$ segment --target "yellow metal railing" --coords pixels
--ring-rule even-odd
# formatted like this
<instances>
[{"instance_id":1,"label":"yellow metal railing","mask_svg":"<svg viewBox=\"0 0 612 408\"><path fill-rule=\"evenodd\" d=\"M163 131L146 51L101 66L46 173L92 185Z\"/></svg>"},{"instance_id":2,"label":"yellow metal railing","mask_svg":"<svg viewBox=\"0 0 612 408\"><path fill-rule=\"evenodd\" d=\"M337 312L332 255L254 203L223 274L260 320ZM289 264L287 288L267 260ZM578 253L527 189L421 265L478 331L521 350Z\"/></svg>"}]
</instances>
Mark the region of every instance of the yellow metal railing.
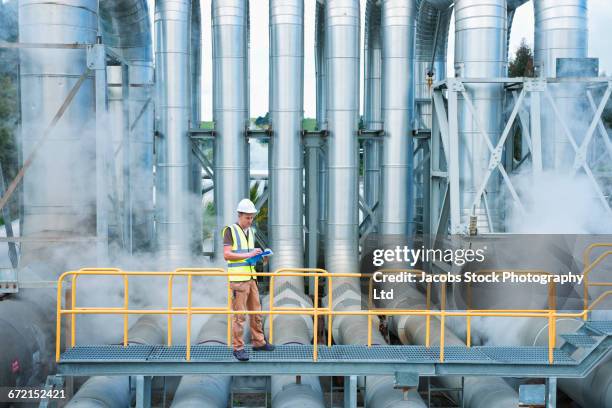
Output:
<instances>
[{"instance_id":1,"label":"yellow metal railing","mask_svg":"<svg viewBox=\"0 0 612 408\"><path fill-rule=\"evenodd\" d=\"M548 287L549 308L531 310L523 309L501 310L487 310L471 309L471 300L468 295L468 309L464 311L446 311L446 283L440 283L440 310L431 310L431 283L427 283L426 296L426 310L404 309L375 309L371 303L368 310L333 310L333 278L369 278L369 293L371 302L372 286L372 274L350 273L330 273L322 269L310 268L284 268L272 273L268 272L259 272L240 274L258 277L270 277L269 310L253 311L233 311L231 303L230 273L220 268L184 268L169 272L123 271L115 268L91 268L65 272L59 277L57 288L56 361L60 360L61 328L63 315L69 316L70 326L70 344L73 348L76 343L76 314L110 314L123 315L123 345L128 346L128 315L167 315L167 345L172 345L173 339L172 320L175 315L185 315L187 319L186 332L186 360L190 361L191 349L191 321L193 315L210 314L227 314L227 345L231 348L231 317L236 314L264 314L270 316L269 339L273 343L275 315L310 315L313 319L313 360L317 361L318 329L318 316L327 316L327 345L332 346L332 317L341 315L368 316L368 347L372 347L372 318L379 315L392 315L423 316L426 320L426 347L430 347L430 325L432 315L440 319L440 361L444 362L445 317L466 317L467 332L466 345L471 347L471 318L476 316L485 317L524 317L545 318L549 319L548 336L549 363L554 363L554 349L556 345L556 319L561 318L587 318L589 312L606 297L612 295L612 290L608 290L589 305L588 300L588 286L612 286L612 283L598 282L588 282L588 274L607 256L612 254L612 250L604 252L593 263L589 262L590 253L594 247L612 247L612 244L594 244L585 250L585 268L583 272L585 289L584 311L572 313L556 311L556 289L554 284ZM84 275L89 276L115 276L123 279L123 307L76 307L77 278ZM168 301L166 309L129 309L129 277L168 277ZM275 302L275 277L312 277L314 281L313 308L292 307L276 307ZM227 277L227 303L225 307L201 307L192 305L192 295L193 277ZM187 306L173 306L174 278L178 276L187 277ZM327 307L320 307L319 284L321 279L326 279L328 291ZM62 293L65 282L70 278L70 308L62 308ZM384 273L407 272L423 276L425 271L411 269L401 270L379 270ZM547 273L542 271L519 271L523 273ZM493 271L482 271L478 273L496 273Z\"/></svg>"},{"instance_id":2,"label":"yellow metal railing","mask_svg":"<svg viewBox=\"0 0 612 408\"><path fill-rule=\"evenodd\" d=\"M583 317L586 321L588 318L588 311L592 310L593 308L605 298L612 294L612 290L609 290L603 293L589 305L589 287L612 287L612 282L590 282L589 276L596 266L600 264L603 260L612 254L612 250L608 250L599 255L592 263L591 260L591 254L594 249L599 248L612 248L612 243L596 243L589 245L583 254L583 285L584 295L583 293L584 309L585 313Z\"/></svg>"}]
</instances>

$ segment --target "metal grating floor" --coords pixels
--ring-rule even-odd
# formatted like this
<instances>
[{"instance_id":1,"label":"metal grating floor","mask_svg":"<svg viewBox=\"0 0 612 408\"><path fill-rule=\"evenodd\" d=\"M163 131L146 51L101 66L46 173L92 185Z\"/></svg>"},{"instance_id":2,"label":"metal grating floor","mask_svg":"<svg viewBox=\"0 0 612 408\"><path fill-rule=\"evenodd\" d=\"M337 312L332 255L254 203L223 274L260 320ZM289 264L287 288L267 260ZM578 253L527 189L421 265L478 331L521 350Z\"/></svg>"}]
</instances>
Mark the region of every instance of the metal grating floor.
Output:
<instances>
[{"instance_id":1,"label":"metal grating floor","mask_svg":"<svg viewBox=\"0 0 612 408\"><path fill-rule=\"evenodd\" d=\"M585 324L590 328L592 328L604 334L608 335L612 335L612 321L589 321Z\"/></svg>"},{"instance_id":2,"label":"metal grating floor","mask_svg":"<svg viewBox=\"0 0 612 408\"><path fill-rule=\"evenodd\" d=\"M560 337L562 337L568 342L573 345L577 347L587 348L591 348L597 344L596 340L590 336L585 334L564 334Z\"/></svg>"},{"instance_id":3,"label":"metal grating floor","mask_svg":"<svg viewBox=\"0 0 612 408\"><path fill-rule=\"evenodd\" d=\"M91 362L185 362L185 345L168 346L130 345L126 347L119 345L87 345L71 348L61 355L60 363ZM318 360L330 362L336 361L397 363L401 362L430 364L439 362L439 348L413 345L384 345L368 347L364 345L336 345L332 347L318 346ZM467 348L462 346L446 346L444 355L446 363L533 364L548 364L548 349L544 347L520 347L484 346ZM308 345L279 345L273 352L253 351L247 346L251 361L270 362L312 362L312 347ZM191 350L191 360L202 362L237 362L232 355L232 350L223 345L192 345ZM554 356L556 365L573 365L578 363L562 350L555 349Z\"/></svg>"}]
</instances>

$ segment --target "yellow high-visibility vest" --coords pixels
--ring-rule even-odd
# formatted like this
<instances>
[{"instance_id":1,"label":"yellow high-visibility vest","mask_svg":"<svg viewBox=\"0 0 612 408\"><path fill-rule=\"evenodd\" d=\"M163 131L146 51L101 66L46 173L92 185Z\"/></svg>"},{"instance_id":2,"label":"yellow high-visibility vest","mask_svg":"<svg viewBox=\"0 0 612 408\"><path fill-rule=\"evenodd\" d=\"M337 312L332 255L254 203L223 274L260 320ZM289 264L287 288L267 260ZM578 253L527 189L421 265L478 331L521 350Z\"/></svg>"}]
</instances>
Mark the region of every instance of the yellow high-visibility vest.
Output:
<instances>
[{"instance_id":1,"label":"yellow high-visibility vest","mask_svg":"<svg viewBox=\"0 0 612 408\"><path fill-rule=\"evenodd\" d=\"M247 253L253 251L255 247L253 231L251 231L247 237L241 227L237 224L233 224L223 229L223 236L225 236L225 232L229 227L232 238L232 244L231 253ZM232 282L237 282L248 281L252 277L245 275L231 276L232 273L245 273L255 272L255 268L244 260L247 258L239 260L227 260L228 270L230 274L229 280Z\"/></svg>"}]
</instances>

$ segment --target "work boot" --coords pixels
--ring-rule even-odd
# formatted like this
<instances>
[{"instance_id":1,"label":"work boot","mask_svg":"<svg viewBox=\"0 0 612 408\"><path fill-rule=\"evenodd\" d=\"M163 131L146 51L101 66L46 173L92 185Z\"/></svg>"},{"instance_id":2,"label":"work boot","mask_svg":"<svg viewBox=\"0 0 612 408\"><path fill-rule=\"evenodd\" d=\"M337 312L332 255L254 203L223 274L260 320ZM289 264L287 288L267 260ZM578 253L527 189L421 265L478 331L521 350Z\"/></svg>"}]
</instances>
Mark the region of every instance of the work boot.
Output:
<instances>
[{"instance_id":1,"label":"work boot","mask_svg":"<svg viewBox=\"0 0 612 408\"><path fill-rule=\"evenodd\" d=\"M275 347L274 345L267 342L262 346L254 346L252 347L253 351L272 351L276 348Z\"/></svg>"},{"instance_id":2,"label":"work boot","mask_svg":"<svg viewBox=\"0 0 612 408\"><path fill-rule=\"evenodd\" d=\"M247 361L249 360L249 356L246 350L242 349L240 350L234 350L233 353L234 356L237 360L242 361Z\"/></svg>"}]
</instances>

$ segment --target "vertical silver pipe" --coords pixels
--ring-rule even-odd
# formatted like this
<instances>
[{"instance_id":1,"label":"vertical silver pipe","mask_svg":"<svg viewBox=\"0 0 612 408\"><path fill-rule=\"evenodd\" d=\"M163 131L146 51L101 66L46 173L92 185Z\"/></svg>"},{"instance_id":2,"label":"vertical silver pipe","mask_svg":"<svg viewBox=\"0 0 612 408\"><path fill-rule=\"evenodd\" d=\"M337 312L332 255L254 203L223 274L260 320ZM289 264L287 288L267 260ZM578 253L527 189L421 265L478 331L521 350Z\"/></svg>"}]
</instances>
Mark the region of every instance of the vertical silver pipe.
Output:
<instances>
[{"instance_id":1,"label":"vertical silver pipe","mask_svg":"<svg viewBox=\"0 0 612 408\"><path fill-rule=\"evenodd\" d=\"M315 14L315 53L316 75L316 112L317 128L320 130L327 130L327 61L325 31L325 5L321 2L317 0ZM324 257L327 228L326 222L327 218L327 182L326 141L322 140L320 144L320 150L318 164L318 196L317 200L318 210L318 227L317 231L318 237L317 260L323 255Z\"/></svg>"},{"instance_id":2,"label":"vertical silver pipe","mask_svg":"<svg viewBox=\"0 0 612 408\"><path fill-rule=\"evenodd\" d=\"M446 7L439 10L426 1L422 1L418 4L416 22L415 69L415 127L422 129L431 129L432 123L431 81L433 82L444 79L446 75L446 63L448 32L453 8ZM428 202L429 163L427 159L429 148L429 140L415 140L414 149L418 152L414 158L415 162L413 211L415 223L415 232L417 237L427 230L426 220L429 209ZM420 167L420 172L415 171Z\"/></svg>"},{"instance_id":3,"label":"vertical silver pipe","mask_svg":"<svg viewBox=\"0 0 612 408\"><path fill-rule=\"evenodd\" d=\"M542 77L556 77L556 58L583 58L587 57L588 42L587 11L587 0L533 0L535 25L534 38L534 65L538 75Z\"/></svg>"},{"instance_id":4,"label":"vertical silver pipe","mask_svg":"<svg viewBox=\"0 0 612 408\"><path fill-rule=\"evenodd\" d=\"M192 99L191 106L192 110L190 123L192 128L200 128L201 101L201 50L202 46L201 41L201 21L200 0L192 0L191 29L191 53ZM190 155L191 163L191 192L189 199L192 211L191 227L193 231L193 238L192 249L195 254L201 254L203 250L202 231L203 226L202 221L203 212L202 193L202 165L193 153ZM187 140L191 147L191 141Z\"/></svg>"},{"instance_id":5,"label":"vertical silver pipe","mask_svg":"<svg viewBox=\"0 0 612 408\"><path fill-rule=\"evenodd\" d=\"M534 0L534 18L535 22L534 39L534 63L537 76L552 78L557 77L557 58L586 58L588 49L587 0ZM575 154L559 121L548 104L544 104L543 109L542 132L542 157L544 170L563 170L568 171L573 168ZM548 89L551 93L563 117L575 117L575 112L583 109L577 101L577 97L583 96L584 88L577 85L557 84L549 84ZM579 144L588 125L580 120L572 120L567 123L575 139Z\"/></svg>"},{"instance_id":6,"label":"vertical silver pipe","mask_svg":"<svg viewBox=\"0 0 612 408\"><path fill-rule=\"evenodd\" d=\"M382 119L381 99L382 95L382 62L381 58L382 50L380 26L381 13L380 8L373 0L369 0L366 5L365 24L365 32L364 93L364 124L366 129L373 130L382 130L383 126ZM371 209L379 199L380 189L380 169L381 149L380 142L376 140L368 140L363 143L364 155L364 200Z\"/></svg>"},{"instance_id":7,"label":"vertical silver pipe","mask_svg":"<svg viewBox=\"0 0 612 408\"><path fill-rule=\"evenodd\" d=\"M134 251L151 250L154 235L153 218L153 149L154 127L153 76L152 33L147 0L99 1L100 13L100 25L104 44L110 47L125 58L129 64L128 82L129 86L129 101L128 105L129 119L129 144L128 148L129 184L125 187L129 188L130 203L127 207L131 221L131 233ZM109 105L111 96L113 89L109 89ZM120 159L122 150L114 160ZM114 133L114 137L118 140L120 136ZM112 123L119 122L116 118Z\"/></svg>"},{"instance_id":8,"label":"vertical silver pipe","mask_svg":"<svg viewBox=\"0 0 612 408\"><path fill-rule=\"evenodd\" d=\"M156 221L158 249L162 257L173 263L189 258L194 240L192 224L194 214L190 204L191 186L191 148L188 131L192 112L191 53L191 0L160 0L155 3L156 62L157 113L159 140L157 163L156 186Z\"/></svg>"},{"instance_id":9,"label":"vertical silver pipe","mask_svg":"<svg viewBox=\"0 0 612 408\"><path fill-rule=\"evenodd\" d=\"M325 4L325 34L327 53L327 118L329 135L327 140L328 198L327 210L328 214L325 259L326 269L331 272L356 272L358 268L358 215L356 203L358 202L358 151L357 134L359 115L359 65L360 53L359 49L360 21L359 2L355 0L328 0Z\"/></svg>"},{"instance_id":10,"label":"vertical silver pipe","mask_svg":"<svg viewBox=\"0 0 612 408\"><path fill-rule=\"evenodd\" d=\"M222 240L219 236L219 229L235 221L237 203L248 195L248 145L246 140L245 129L248 123L248 91L247 72L248 68L247 29L248 2L244 0L212 0L213 92L213 115L215 123L216 135L214 152L215 196L217 230L215 251L218 255L222 249Z\"/></svg>"},{"instance_id":11,"label":"vertical silver pipe","mask_svg":"<svg viewBox=\"0 0 612 408\"><path fill-rule=\"evenodd\" d=\"M274 133L270 143L269 180L269 242L275 253L271 260L271 270L286 267L303 267L303 176L303 151L301 141L301 123L303 115L304 30L304 7L303 0L271 0L269 4L270 45L269 84L269 106L271 123ZM300 277L278 278L277 282L290 281L302 293L304 280Z\"/></svg>"},{"instance_id":12,"label":"vertical silver pipe","mask_svg":"<svg viewBox=\"0 0 612 408\"><path fill-rule=\"evenodd\" d=\"M274 133L271 143L270 165L269 228L271 246L276 253L271 262L272 270L284 267L303 267L302 199L302 165L301 124L303 116L304 18L304 0L271 0L269 4L270 44L270 86L269 101L271 122ZM318 376L304 376L301 383L297 384L294 376L273 376L271 380L272 405L278 408L299 406L321 408L325 406ZM277 316L277 332L274 341L281 344L294 343L309 344L312 338L312 320L306 316ZM276 306L295 306L296 302L305 307L312 307L312 303L304 294L304 279L300 277L276 278Z\"/></svg>"},{"instance_id":13,"label":"vertical silver pipe","mask_svg":"<svg viewBox=\"0 0 612 408\"><path fill-rule=\"evenodd\" d=\"M95 174L95 136L92 124L95 117L94 106L94 87L93 74L89 74L81 86L72 102L26 173L23 180L23 223L22 236L32 238L43 238L47 236L91 237L96 235L96 185L92 182L91 175ZM86 69L86 51L82 49L35 49L20 49L21 135L21 154L25 161L73 87ZM95 43L98 30L98 2L94 0L73 0L67 1L26 0L18 2L19 12L19 41L25 43ZM23 267L33 259L39 259L56 247L49 243L29 243L23 242L21 262Z\"/></svg>"},{"instance_id":14,"label":"vertical silver pipe","mask_svg":"<svg viewBox=\"0 0 612 408\"><path fill-rule=\"evenodd\" d=\"M457 0L455 4L455 76L467 78L492 78L505 76L507 68L507 7L506 0ZM488 169L490 153L480 133L463 97L459 94L459 163L461 196L460 200L462 224L468 224L470 215L476 216L479 232L501 231L501 226L503 205L499 193L501 179L498 172L493 172L488 182L483 196L474 209L472 203ZM503 97L503 88L501 84L467 84L466 89L473 103L478 120L492 145L496 147L501 131L503 115L502 101Z\"/></svg>"},{"instance_id":15,"label":"vertical silver pipe","mask_svg":"<svg viewBox=\"0 0 612 408\"><path fill-rule=\"evenodd\" d=\"M412 220L413 147L412 138L414 94L414 55L415 33L415 1L401 1L389 0L382 3L381 10L382 50L382 111L385 134L382 150L382 173L380 230L382 234L397 234L406 235L411 232L410 224Z\"/></svg>"}]
</instances>

